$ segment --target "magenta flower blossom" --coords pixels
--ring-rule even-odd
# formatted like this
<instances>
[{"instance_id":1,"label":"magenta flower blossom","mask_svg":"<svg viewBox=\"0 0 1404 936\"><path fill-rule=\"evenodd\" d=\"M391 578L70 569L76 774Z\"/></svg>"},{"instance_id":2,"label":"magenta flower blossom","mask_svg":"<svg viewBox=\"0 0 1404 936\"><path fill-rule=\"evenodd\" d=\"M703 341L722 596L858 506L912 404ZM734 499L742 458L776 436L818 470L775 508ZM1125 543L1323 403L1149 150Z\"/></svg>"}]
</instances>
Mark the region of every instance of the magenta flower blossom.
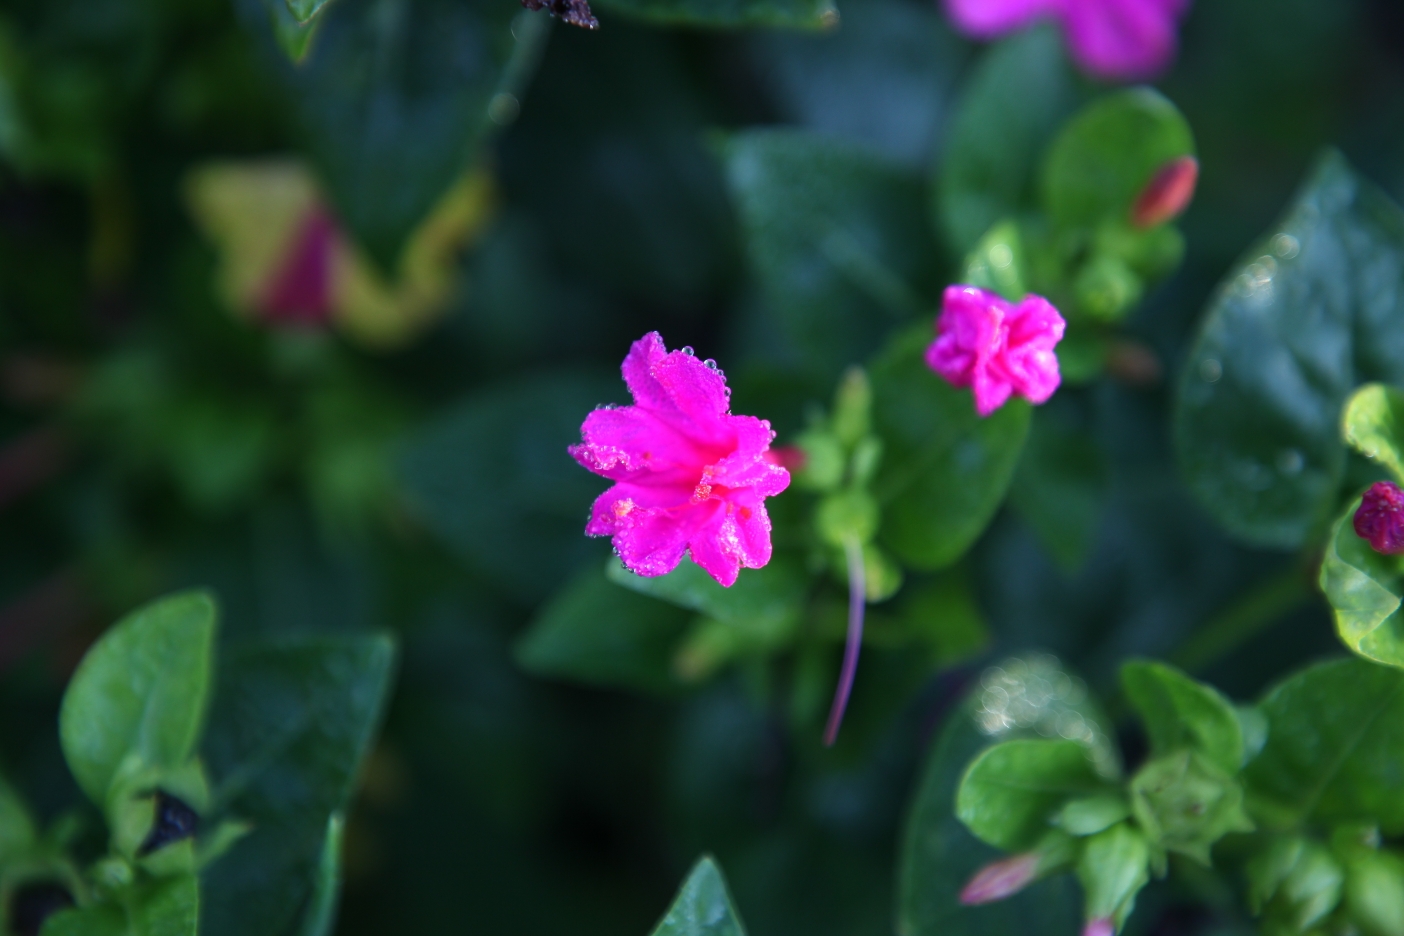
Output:
<instances>
[{"instance_id":1,"label":"magenta flower blossom","mask_svg":"<svg viewBox=\"0 0 1404 936\"><path fill-rule=\"evenodd\" d=\"M1374 484L1365 492L1353 519L1353 524L1356 534L1367 541L1375 551L1388 555L1398 555L1404 553L1404 491L1391 482L1381 481Z\"/></svg>"},{"instance_id":2,"label":"magenta flower blossom","mask_svg":"<svg viewBox=\"0 0 1404 936\"><path fill-rule=\"evenodd\" d=\"M1038 19L1058 20L1074 60L1091 75L1113 81L1133 81L1151 78L1163 71L1173 61L1177 44L1177 21L1188 9L1189 0L945 0L947 10L956 27L973 38L987 40L1025 27Z\"/></svg>"},{"instance_id":3,"label":"magenta flower blossom","mask_svg":"<svg viewBox=\"0 0 1404 936\"><path fill-rule=\"evenodd\" d=\"M775 434L766 420L729 413L729 388L713 361L699 361L689 349L668 353L659 334L654 331L633 344L622 365L623 377L635 401L633 406L596 408L582 424L583 443L568 450L583 467L616 482L594 502L586 534L610 537L623 565L640 576L662 576L676 567L685 552L723 586L733 585L741 568L761 568L771 559L771 526L763 499L781 493L789 484L790 474L767 455Z\"/></svg>"},{"instance_id":4,"label":"magenta flower blossom","mask_svg":"<svg viewBox=\"0 0 1404 936\"><path fill-rule=\"evenodd\" d=\"M972 387L977 413L986 417L1002 406L1014 392L1036 404L1044 403L1060 385L1059 363L1053 349L1064 335L1065 321L1049 301L1032 293L1014 305L996 294L971 286L950 286L944 291L942 311L936 322L937 338L926 351L926 364L955 387Z\"/></svg>"}]
</instances>

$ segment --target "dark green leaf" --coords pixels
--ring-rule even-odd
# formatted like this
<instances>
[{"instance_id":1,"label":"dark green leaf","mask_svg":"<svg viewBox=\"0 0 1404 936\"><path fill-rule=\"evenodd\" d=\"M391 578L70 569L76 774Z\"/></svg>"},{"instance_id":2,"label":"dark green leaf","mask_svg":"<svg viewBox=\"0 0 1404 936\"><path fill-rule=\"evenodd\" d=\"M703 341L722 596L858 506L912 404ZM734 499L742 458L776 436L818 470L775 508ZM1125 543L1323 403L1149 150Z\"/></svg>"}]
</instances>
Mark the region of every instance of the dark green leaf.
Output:
<instances>
[{"instance_id":1,"label":"dark green leaf","mask_svg":"<svg viewBox=\"0 0 1404 936\"><path fill-rule=\"evenodd\" d=\"M1060 38L1051 28L1028 30L1000 43L987 52L962 95L939 171L936 206L942 229L952 248L964 254L998 221L1032 206L1038 161L1058 125L1074 106L1076 92Z\"/></svg>"},{"instance_id":2,"label":"dark green leaf","mask_svg":"<svg viewBox=\"0 0 1404 936\"><path fill-rule=\"evenodd\" d=\"M1055 410L1045 407L1034 412L1031 428L1010 489L1010 505L1033 530L1043 545L1066 573L1072 574L1082 567L1093 545L1107 490L1107 468L1104 456L1092 435L1060 420Z\"/></svg>"},{"instance_id":3,"label":"dark green leaf","mask_svg":"<svg viewBox=\"0 0 1404 936\"><path fill-rule=\"evenodd\" d=\"M584 534L590 503L609 483L581 467L567 454L567 446L580 441L580 425L592 408L610 401L628 402L628 392L619 380L558 375L519 381L478 393L431 421L408 445L399 470L406 492L423 521L460 554L524 600L539 600L599 551Z\"/></svg>"},{"instance_id":4,"label":"dark green leaf","mask_svg":"<svg viewBox=\"0 0 1404 936\"><path fill-rule=\"evenodd\" d=\"M1244 770L1250 809L1261 825L1287 829L1303 822L1376 824L1388 836L1404 831L1404 801L1398 796L1399 778L1404 775L1404 672L1358 659L1343 659L1315 665L1286 679L1266 695L1260 704L1269 721L1268 739L1262 751Z\"/></svg>"},{"instance_id":5,"label":"dark green leaf","mask_svg":"<svg viewBox=\"0 0 1404 936\"><path fill-rule=\"evenodd\" d=\"M1348 400L1342 418L1342 425L1345 441L1363 455L1384 465L1393 475L1397 481L1404 482L1404 440L1404 392L1381 384L1369 384L1359 388Z\"/></svg>"},{"instance_id":6,"label":"dark green leaf","mask_svg":"<svg viewBox=\"0 0 1404 936\"><path fill-rule=\"evenodd\" d=\"M198 928L200 905L200 894L198 879L193 874L156 880L137 887L128 899L127 911L131 936L195 936Z\"/></svg>"},{"instance_id":7,"label":"dark green leaf","mask_svg":"<svg viewBox=\"0 0 1404 936\"><path fill-rule=\"evenodd\" d=\"M670 574L654 577L642 577L630 572L617 560L611 560L606 570L610 581L629 589L722 620L742 622L784 622L799 616L809 580L802 568L790 558L778 556L761 569L742 569L734 585L725 588L689 559L685 559Z\"/></svg>"},{"instance_id":8,"label":"dark green leaf","mask_svg":"<svg viewBox=\"0 0 1404 936\"><path fill-rule=\"evenodd\" d=\"M871 369L875 427L885 449L874 490L884 509L879 541L910 566L933 570L958 559L991 521L1010 483L1029 426L1030 406L1015 399L986 419L976 415L971 391L954 389L926 366L922 353L932 337L926 326L901 335Z\"/></svg>"},{"instance_id":9,"label":"dark green leaf","mask_svg":"<svg viewBox=\"0 0 1404 936\"><path fill-rule=\"evenodd\" d=\"M1404 614L1400 613L1401 597L1404 593L1404 562L1398 557L1379 554L1354 532L1353 518L1360 505L1360 498L1355 498L1338 519L1327 544L1320 571L1320 586L1333 610L1337 631L1342 641L1356 653L1381 663L1404 667Z\"/></svg>"},{"instance_id":10,"label":"dark green leaf","mask_svg":"<svg viewBox=\"0 0 1404 936\"><path fill-rule=\"evenodd\" d=\"M33 846L37 835L37 829L28 809L17 792L4 778L0 776L0 869L9 861L22 856Z\"/></svg>"},{"instance_id":11,"label":"dark green leaf","mask_svg":"<svg viewBox=\"0 0 1404 936\"><path fill-rule=\"evenodd\" d=\"M897 926L899 936L1004 936L1016 932L1037 936L1056 936L1077 931L1081 919L1079 899L1070 878L1064 875L1041 881L1005 901L977 907L962 907L957 896L976 870L1001 856L1000 852L976 839L954 814L953 805L961 778L969 762L983 749L1008 733L988 731L989 724L980 722L986 689L979 688L950 715L924 770L906 820L900 861Z\"/></svg>"},{"instance_id":12,"label":"dark green leaf","mask_svg":"<svg viewBox=\"0 0 1404 936\"><path fill-rule=\"evenodd\" d=\"M777 27L817 29L838 26L838 12L830 0L685 0L597 0L597 7L654 24L710 27L717 28Z\"/></svg>"},{"instance_id":13,"label":"dark green leaf","mask_svg":"<svg viewBox=\"0 0 1404 936\"><path fill-rule=\"evenodd\" d=\"M734 908L721 871L710 856L703 856L693 868L666 914L654 930L652 936L745 936L745 929Z\"/></svg>"},{"instance_id":14,"label":"dark green leaf","mask_svg":"<svg viewBox=\"0 0 1404 936\"><path fill-rule=\"evenodd\" d=\"M921 180L862 150L817 136L792 131L762 130L736 134L724 146L728 185L739 211L747 254L767 302L798 357L794 363L826 390L847 365L858 363L874 351L886 329L928 309L935 296L935 249L921 205Z\"/></svg>"},{"instance_id":15,"label":"dark green leaf","mask_svg":"<svg viewBox=\"0 0 1404 936\"><path fill-rule=\"evenodd\" d=\"M676 687L672 658L692 616L667 603L631 593L608 580L597 567L591 565L543 608L516 646L516 659L524 669L541 676L570 679L594 685L660 691Z\"/></svg>"},{"instance_id":16,"label":"dark green leaf","mask_svg":"<svg viewBox=\"0 0 1404 936\"><path fill-rule=\"evenodd\" d=\"M1232 703L1214 688L1198 682L1170 666L1156 662L1140 660L1125 663L1121 670L1121 679L1127 698L1141 716L1149 735L1153 753L1158 756L1184 749L1196 750L1229 775L1235 775L1244 762L1244 741L1237 713Z\"/></svg>"},{"instance_id":17,"label":"dark green leaf","mask_svg":"<svg viewBox=\"0 0 1404 936\"><path fill-rule=\"evenodd\" d=\"M971 763L962 780L956 798L956 815L981 841L1012 852L1031 847L1046 834L1058 809L1069 799L1099 792L1106 784L1093 769L1087 747L1071 740L1017 739L991 746Z\"/></svg>"},{"instance_id":18,"label":"dark green leaf","mask_svg":"<svg viewBox=\"0 0 1404 936\"><path fill-rule=\"evenodd\" d=\"M1162 167L1173 159L1194 153L1194 141L1188 123L1172 103L1151 88L1142 87L1120 91L1101 98L1084 108L1063 128L1049 150L1042 174L1043 201L1052 220L1060 226L1091 228L1103 220L1122 221L1128 216L1138 194Z\"/></svg>"},{"instance_id":19,"label":"dark green leaf","mask_svg":"<svg viewBox=\"0 0 1404 936\"><path fill-rule=\"evenodd\" d=\"M345 810L357 772L373 738L390 686L395 643L383 636L308 637L248 644L225 651L220 673L220 693L215 701L203 752L218 785L215 794L217 814L249 822L253 830L205 872L201 931L208 936L279 936L309 924L308 914L321 914L316 897L324 892L326 844L331 817Z\"/></svg>"},{"instance_id":20,"label":"dark green leaf","mask_svg":"<svg viewBox=\"0 0 1404 936\"><path fill-rule=\"evenodd\" d=\"M112 904L103 903L91 905L84 908L60 911L47 919L42 930L42 936L134 936L123 909Z\"/></svg>"},{"instance_id":21,"label":"dark green leaf","mask_svg":"<svg viewBox=\"0 0 1404 936\"><path fill-rule=\"evenodd\" d=\"M344 846L344 833L345 823L342 813L334 813L328 821L317 873L317 881L310 899L299 936L329 936L336 921L336 912L341 890L341 857Z\"/></svg>"},{"instance_id":22,"label":"dark green leaf","mask_svg":"<svg viewBox=\"0 0 1404 936\"><path fill-rule=\"evenodd\" d=\"M328 4L331 0L284 0L287 8L299 23L307 23L319 14Z\"/></svg>"},{"instance_id":23,"label":"dark green leaf","mask_svg":"<svg viewBox=\"0 0 1404 936\"><path fill-rule=\"evenodd\" d=\"M217 611L211 595L194 590L168 597L139 609L118 622L89 650L66 690L60 715L60 734L65 757L80 787L96 805L106 806L109 791L119 776L146 768L173 769L185 763L199 741L210 694Z\"/></svg>"},{"instance_id":24,"label":"dark green leaf","mask_svg":"<svg viewBox=\"0 0 1404 936\"><path fill-rule=\"evenodd\" d=\"M1333 511L1345 468L1345 449L1340 438L1339 419L1343 404L1356 385L1372 379L1404 384L1404 288L1404 213L1332 152L1321 160L1287 215L1227 278L1213 300L1180 382L1176 416L1176 441L1182 472L1202 503L1231 533L1259 545L1293 548L1323 529Z\"/></svg>"}]
</instances>

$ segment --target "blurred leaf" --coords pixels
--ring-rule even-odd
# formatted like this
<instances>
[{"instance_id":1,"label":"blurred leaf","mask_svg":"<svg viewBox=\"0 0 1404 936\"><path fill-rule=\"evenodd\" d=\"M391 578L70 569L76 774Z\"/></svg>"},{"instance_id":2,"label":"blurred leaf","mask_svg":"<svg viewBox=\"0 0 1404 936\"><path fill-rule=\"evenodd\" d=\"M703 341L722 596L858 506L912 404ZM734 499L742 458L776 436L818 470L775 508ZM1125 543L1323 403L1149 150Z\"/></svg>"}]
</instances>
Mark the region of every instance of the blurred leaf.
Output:
<instances>
[{"instance_id":1,"label":"blurred leaf","mask_svg":"<svg viewBox=\"0 0 1404 936\"><path fill-rule=\"evenodd\" d=\"M1404 384L1404 331L1396 327L1404 312L1404 212L1355 174L1337 153L1321 159L1287 216L1225 281L1212 302L1180 382L1175 423L1179 462L1189 484L1209 512L1234 535L1259 545L1293 549L1324 528L1334 510L1346 463L1339 425L1341 409L1353 387L1369 379Z\"/></svg>"},{"instance_id":2,"label":"blurred leaf","mask_svg":"<svg viewBox=\"0 0 1404 936\"><path fill-rule=\"evenodd\" d=\"M299 936L330 936L336 921L337 909L341 891L341 857L344 847L345 819L339 811L329 818L318 866L317 882L310 898Z\"/></svg>"},{"instance_id":3,"label":"blurred leaf","mask_svg":"<svg viewBox=\"0 0 1404 936\"><path fill-rule=\"evenodd\" d=\"M1137 895L1149 880L1148 866L1150 851L1145 835L1127 823L1120 823L1091 837L1086 843L1078 863L1077 872L1085 894L1085 916L1089 919L1113 919L1119 929L1131 912Z\"/></svg>"},{"instance_id":4,"label":"blurred leaf","mask_svg":"<svg viewBox=\"0 0 1404 936\"><path fill-rule=\"evenodd\" d=\"M1404 671L1352 658L1321 663L1294 674L1269 691L1260 703L1270 725L1263 751L1244 770L1251 814L1268 828L1289 828L1305 822L1378 824L1382 833L1393 836L1404 830L1404 802L1398 795L1398 778L1404 775Z\"/></svg>"},{"instance_id":5,"label":"blurred leaf","mask_svg":"<svg viewBox=\"0 0 1404 936\"><path fill-rule=\"evenodd\" d=\"M1244 740L1237 713L1230 701L1212 687L1198 682L1170 666L1152 661L1134 660L1121 665L1121 680L1126 696L1146 725L1153 756L1166 755L1182 749L1191 749L1199 752L1229 775L1236 774L1244 761Z\"/></svg>"},{"instance_id":6,"label":"blurred leaf","mask_svg":"<svg viewBox=\"0 0 1404 936\"><path fill-rule=\"evenodd\" d=\"M41 936L133 936L133 931L123 910L115 905L103 903L90 905L80 909L62 910L45 920Z\"/></svg>"},{"instance_id":7,"label":"blurred leaf","mask_svg":"<svg viewBox=\"0 0 1404 936\"><path fill-rule=\"evenodd\" d=\"M594 407L611 400L628 399L622 382L566 373L543 376L526 378L478 392L428 423L407 445L398 473L406 493L424 523L458 553L524 601L539 600L598 552L583 532L591 502L608 483L575 463L565 449L578 441L581 422Z\"/></svg>"},{"instance_id":8,"label":"blurred leaf","mask_svg":"<svg viewBox=\"0 0 1404 936\"><path fill-rule=\"evenodd\" d=\"M276 936L313 923L309 918L327 912L317 901L326 888L326 843L332 817L346 809L357 773L377 727L391 685L394 642L389 636L300 637L245 644L223 651L219 687L202 753L219 785L215 792L216 814L248 822L254 830L205 872L201 930L208 936Z\"/></svg>"},{"instance_id":9,"label":"blurred leaf","mask_svg":"<svg viewBox=\"0 0 1404 936\"><path fill-rule=\"evenodd\" d=\"M890 327L926 311L935 293L936 249L921 209L921 180L858 148L797 131L757 130L732 135L724 145L727 180L740 216L746 251L766 301L799 357L799 366L826 390L845 368L871 354Z\"/></svg>"},{"instance_id":10,"label":"blurred leaf","mask_svg":"<svg viewBox=\"0 0 1404 936\"><path fill-rule=\"evenodd\" d=\"M1085 562L1094 543L1106 496L1108 483L1106 460L1092 435L1059 420L1055 409L1043 407L1036 411L1010 490L1010 504L1038 537L1040 542L1066 574L1076 573Z\"/></svg>"},{"instance_id":11,"label":"blurred leaf","mask_svg":"<svg viewBox=\"0 0 1404 936\"><path fill-rule=\"evenodd\" d=\"M43 936L196 936L199 915L200 894L198 879L192 874L143 882L122 895L124 906L103 902L57 913L47 919L42 930Z\"/></svg>"},{"instance_id":12,"label":"blurred leaf","mask_svg":"<svg viewBox=\"0 0 1404 936\"><path fill-rule=\"evenodd\" d=\"M831 0L595 0L599 10L612 11L656 25L709 27L716 28L782 27L813 29L828 28L838 24L838 14Z\"/></svg>"},{"instance_id":13,"label":"blurred leaf","mask_svg":"<svg viewBox=\"0 0 1404 936\"><path fill-rule=\"evenodd\" d=\"M997 850L976 839L954 814L953 806L960 781L971 759L999 738L980 729L975 716L982 706L982 690L978 687L949 716L923 772L906 820L900 857L896 932L901 936L1004 936L1015 932L1038 936L1048 936L1076 932L1081 921L1080 900L1068 875L1041 880L1008 900L977 907L962 906L957 896L975 871L1001 855Z\"/></svg>"},{"instance_id":14,"label":"blurred leaf","mask_svg":"<svg viewBox=\"0 0 1404 936\"><path fill-rule=\"evenodd\" d=\"M541 610L517 644L515 653L518 664L530 672L543 677L562 677L594 685L663 692L677 686L672 667L673 654L692 616L665 602L630 593L605 577L593 564L580 572L570 584Z\"/></svg>"},{"instance_id":15,"label":"blurred leaf","mask_svg":"<svg viewBox=\"0 0 1404 936\"><path fill-rule=\"evenodd\" d=\"M652 936L745 936L745 929L734 908L720 869L710 856L704 856L696 864L683 884L667 913L653 931Z\"/></svg>"},{"instance_id":16,"label":"blurred leaf","mask_svg":"<svg viewBox=\"0 0 1404 936\"><path fill-rule=\"evenodd\" d=\"M292 9L293 0L261 0L267 12L270 27L276 42L289 61L300 64L306 58L321 24L320 20L298 20Z\"/></svg>"},{"instance_id":17,"label":"blurred leaf","mask_svg":"<svg viewBox=\"0 0 1404 936\"><path fill-rule=\"evenodd\" d=\"M4 778L0 776L0 869L9 861L24 855L33 845L37 835L37 830L28 808L15 790Z\"/></svg>"},{"instance_id":18,"label":"blurred leaf","mask_svg":"<svg viewBox=\"0 0 1404 936\"><path fill-rule=\"evenodd\" d=\"M284 0L288 9L299 23L307 23L315 17L326 7L330 0Z\"/></svg>"},{"instance_id":19,"label":"blurred leaf","mask_svg":"<svg viewBox=\"0 0 1404 936\"><path fill-rule=\"evenodd\" d=\"M899 336L871 369L874 398L874 422L885 451L873 489L884 509L879 541L908 564L919 569L935 569L955 561L966 551L993 517L1011 481L1029 425L1030 406L1015 399L988 418L978 417L969 391L953 388L926 366L922 353L932 337L926 326Z\"/></svg>"},{"instance_id":20,"label":"blurred leaf","mask_svg":"<svg viewBox=\"0 0 1404 936\"><path fill-rule=\"evenodd\" d=\"M453 0L340 0L334 15L315 18L316 37L300 62L279 61L279 74L296 107L307 146L343 222L357 240L384 269L392 269L407 237L473 160L493 125L488 116L490 103L499 91L516 92L532 69L547 27L543 18L526 15L513 3L466 3ZM288 14L285 0L242 0L241 8L253 27L269 12ZM523 15L515 40L510 28L516 16Z\"/></svg>"},{"instance_id":21,"label":"blurred leaf","mask_svg":"<svg viewBox=\"0 0 1404 936\"><path fill-rule=\"evenodd\" d=\"M1341 420L1345 442L1368 458L1376 460L1385 466L1398 482L1404 482L1404 429L1404 392L1381 384L1368 384L1359 388L1348 400Z\"/></svg>"},{"instance_id":22,"label":"blurred leaf","mask_svg":"<svg viewBox=\"0 0 1404 936\"><path fill-rule=\"evenodd\" d=\"M1404 615L1400 614L1401 597L1404 593L1404 562L1399 557L1380 554L1354 532L1353 518L1362 501L1356 497L1337 520L1327 544L1320 571L1320 586L1333 610L1337 631L1342 641L1356 653L1380 663L1404 667Z\"/></svg>"},{"instance_id":23,"label":"blurred leaf","mask_svg":"<svg viewBox=\"0 0 1404 936\"><path fill-rule=\"evenodd\" d=\"M937 176L935 209L942 230L952 249L963 255L997 222L1032 206L1036 182L1035 169L1047 143L1075 103L1074 81L1064 54L1062 38L1050 27L1024 31L988 49L963 92Z\"/></svg>"},{"instance_id":24,"label":"blurred leaf","mask_svg":"<svg viewBox=\"0 0 1404 936\"><path fill-rule=\"evenodd\" d=\"M1042 199L1054 223L1066 227L1092 228L1102 220L1124 221L1141 190L1168 161L1194 153L1194 140L1187 121L1171 102L1149 87L1139 87L1112 93L1089 104L1064 126L1048 152L1042 174Z\"/></svg>"},{"instance_id":25,"label":"blurred leaf","mask_svg":"<svg viewBox=\"0 0 1404 936\"><path fill-rule=\"evenodd\" d=\"M942 669L970 659L986 647L990 639L989 630L971 591L966 576L955 569L908 585L902 593L894 615L869 611L869 625L864 634L865 643L878 646L907 647L914 643L926 650L932 669Z\"/></svg>"},{"instance_id":26,"label":"blurred leaf","mask_svg":"<svg viewBox=\"0 0 1404 936\"><path fill-rule=\"evenodd\" d=\"M724 620L742 622L770 622L787 620L799 616L809 580L797 563L785 557L777 556L761 569L744 569L733 586L723 587L690 559L683 560L670 574L654 577L643 577L630 572L616 559L610 561L606 572L611 581L633 591L666 601L674 605Z\"/></svg>"},{"instance_id":27,"label":"blurred leaf","mask_svg":"<svg viewBox=\"0 0 1404 936\"><path fill-rule=\"evenodd\" d=\"M206 592L190 591L163 598L133 612L118 622L90 649L76 671L64 696L59 725L64 755L77 782L93 803L105 808L110 790L117 778L143 768L176 769L190 757L199 740L209 701L217 611L212 597Z\"/></svg>"},{"instance_id":28,"label":"blurred leaf","mask_svg":"<svg viewBox=\"0 0 1404 936\"><path fill-rule=\"evenodd\" d=\"M956 816L981 840L1010 852L1032 847L1047 832L1054 813L1068 799L1097 793L1106 788L1106 782L1094 771L1086 747L1074 741L1042 738L1009 740L983 751L968 767L955 797Z\"/></svg>"}]
</instances>

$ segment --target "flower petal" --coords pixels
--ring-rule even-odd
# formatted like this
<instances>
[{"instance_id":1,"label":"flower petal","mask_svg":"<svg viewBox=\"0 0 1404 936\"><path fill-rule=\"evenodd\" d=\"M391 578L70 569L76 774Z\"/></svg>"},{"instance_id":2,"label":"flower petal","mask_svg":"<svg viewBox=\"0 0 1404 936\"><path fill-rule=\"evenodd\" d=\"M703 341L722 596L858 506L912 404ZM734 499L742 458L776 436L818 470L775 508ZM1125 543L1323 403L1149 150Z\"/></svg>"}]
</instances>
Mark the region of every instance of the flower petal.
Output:
<instances>
[{"instance_id":1,"label":"flower petal","mask_svg":"<svg viewBox=\"0 0 1404 936\"><path fill-rule=\"evenodd\" d=\"M588 415L581 429L583 443L569 448L570 454L584 467L600 475L616 480L635 480L643 483L680 484L690 488L696 484L701 466L716 458L722 449L701 447L696 441L678 432L670 421L643 407L599 408ZM644 482L650 475L656 480Z\"/></svg>"},{"instance_id":2,"label":"flower petal","mask_svg":"<svg viewBox=\"0 0 1404 936\"><path fill-rule=\"evenodd\" d=\"M979 39L990 39L1022 28L1038 18L1056 12L1057 0L946 0L945 4L948 15L959 30L969 36Z\"/></svg>"},{"instance_id":3,"label":"flower petal","mask_svg":"<svg viewBox=\"0 0 1404 936\"><path fill-rule=\"evenodd\" d=\"M636 404L647 409L672 409L672 402L664 388L653 375L652 368L668 354L660 333L655 331L647 334L633 343L621 366L623 378Z\"/></svg>"},{"instance_id":4,"label":"flower petal","mask_svg":"<svg viewBox=\"0 0 1404 936\"><path fill-rule=\"evenodd\" d=\"M1179 4L1165 0L1074 0L1067 4L1064 21L1068 44L1075 60L1092 75L1111 80L1139 80L1153 77L1168 67L1176 52L1176 17L1180 10Z\"/></svg>"}]
</instances>

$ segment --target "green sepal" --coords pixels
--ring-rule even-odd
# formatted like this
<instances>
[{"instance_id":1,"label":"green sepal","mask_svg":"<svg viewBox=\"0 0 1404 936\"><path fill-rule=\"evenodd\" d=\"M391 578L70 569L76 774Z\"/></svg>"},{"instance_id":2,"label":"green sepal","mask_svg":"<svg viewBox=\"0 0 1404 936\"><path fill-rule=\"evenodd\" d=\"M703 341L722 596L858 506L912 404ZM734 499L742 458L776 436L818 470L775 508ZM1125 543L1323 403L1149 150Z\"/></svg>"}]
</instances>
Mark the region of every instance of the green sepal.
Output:
<instances>
[{"instance_id":1,"label":"green sepal","mask_svg":"<svg viewBox=\"0 0 1404 936\"><path fill-rule=\"evenodd\" d=\"M1145 835L1128 823L1121 822L1086 839L1076 866L1077 876L1084 889L1086 920L1111 919L1119 931L1134 908L1137 893L1148 883L1152 849Z\"/></svg>"},{"instance_id":2,"label":"green sepal","mask_svg":"<svg viewBox=\"0 0 1404 936\"><path fill-rule=\"evenodd\" d=\"M1244 794L1240 782L1198 751L1182 750L1151 760L1140 769L1130 783L1132 811L1138 823L1152 842L1165 850L1186 855L1206 866L1210 865L1210 850L1219 839L1232 832L1249 832L1255 828L1244 809Z\"/></svg>"},{"instance_id":3,"label":"green sepal","mask_svg":"<svg viewBox=\"0 0 1404 936\"><path fill-rule=\"evenodd\" d=\"M1132 808L1125 797L1119 793L1104 793L1068 801L1058 812L1053 820L1057 826L1073 836L1084 837L1098 833L1130 817Z\"/></svg>"}]
</instances>

